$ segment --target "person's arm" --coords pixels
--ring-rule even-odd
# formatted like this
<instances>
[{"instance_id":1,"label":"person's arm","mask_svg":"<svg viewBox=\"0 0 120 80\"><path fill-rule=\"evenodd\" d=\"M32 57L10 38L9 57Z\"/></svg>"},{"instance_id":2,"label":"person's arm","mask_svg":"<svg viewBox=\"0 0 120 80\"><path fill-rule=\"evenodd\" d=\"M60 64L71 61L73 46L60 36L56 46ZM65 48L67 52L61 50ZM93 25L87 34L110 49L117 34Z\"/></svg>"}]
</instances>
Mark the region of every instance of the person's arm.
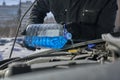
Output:
<instances>
[{"instance_id":1,"label":"person's arm","mask_svg":"<svg viewBox=\"0 0 120 80\"><path fill-rule=\"evenodd\" d=\"M95 27L97 27L96 34L97 37L100 37L102 33L106 33L113 32L115 26L115 22L116 14L118 8L117 4L117 0L109 0L108 2L100 14L98 20L97 25L99 25Z\"/></svg>"},{"instance_id":2,"label":"person's arm","mask_svg":"<svg viewBox=\"0 0 120 80\"><path fill-rule=\"evenodd\" d=\"M32 9L30 15L30 19L29 17L30 21L29 19L29 24L36 24L43 23L44 22L44 18L45 18L47 12L49 12L49 4L48 0L37 0L37 2Z\"/></svg>"}]
</instances>

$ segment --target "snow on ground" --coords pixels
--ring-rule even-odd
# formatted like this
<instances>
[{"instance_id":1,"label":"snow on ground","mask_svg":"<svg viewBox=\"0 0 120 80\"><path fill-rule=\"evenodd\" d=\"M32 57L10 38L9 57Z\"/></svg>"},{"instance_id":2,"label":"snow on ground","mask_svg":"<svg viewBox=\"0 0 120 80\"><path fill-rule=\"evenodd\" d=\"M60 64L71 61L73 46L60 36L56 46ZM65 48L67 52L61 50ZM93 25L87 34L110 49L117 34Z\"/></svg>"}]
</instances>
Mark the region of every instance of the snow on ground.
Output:
<instances>
[{"instance_id":1,"label":"snow on ground","mask_svg":"<svg viewBox=\"0 0 120 80\"><path fill-rule=\"evenodd\" d=\"M49 49L45 49L45 48L38 50L35 51L29 50L26 48L21 46L20 44L16 43L14 48L13 51L12 57L24 57L29 55L34 54L38 52L46 51L47 50L51 50ZM2 38L2 40L5 40L7 42L3 42L1 45L0 43L0 60L7 59L8 59L10 54L13 43L13 38ZM18 42L17 40L16 42ZM0 40L1 40L1 39L0 39Z\"/></svg>"}]
</instances>

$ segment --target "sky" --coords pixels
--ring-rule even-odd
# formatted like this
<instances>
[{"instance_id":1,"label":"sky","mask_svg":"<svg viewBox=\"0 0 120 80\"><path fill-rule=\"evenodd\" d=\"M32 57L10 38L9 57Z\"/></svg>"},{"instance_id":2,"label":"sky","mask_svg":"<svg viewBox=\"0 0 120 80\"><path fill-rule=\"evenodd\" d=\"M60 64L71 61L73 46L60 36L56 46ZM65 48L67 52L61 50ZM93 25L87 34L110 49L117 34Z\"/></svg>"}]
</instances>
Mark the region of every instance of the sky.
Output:
<instances>
[{"instance_id":1,"label":"sky","mask_svg":"<svg viewBox=\"0 0 120 80\"><path fill-rule=\"evenodd\" d=\"M5 1L7 5L13 5L18 4L20 0L0 0L0 5L2 5L3 1ZM21 0L22 2L29 1L35 1L33 0Z\"/></svg>"}]
</instances>

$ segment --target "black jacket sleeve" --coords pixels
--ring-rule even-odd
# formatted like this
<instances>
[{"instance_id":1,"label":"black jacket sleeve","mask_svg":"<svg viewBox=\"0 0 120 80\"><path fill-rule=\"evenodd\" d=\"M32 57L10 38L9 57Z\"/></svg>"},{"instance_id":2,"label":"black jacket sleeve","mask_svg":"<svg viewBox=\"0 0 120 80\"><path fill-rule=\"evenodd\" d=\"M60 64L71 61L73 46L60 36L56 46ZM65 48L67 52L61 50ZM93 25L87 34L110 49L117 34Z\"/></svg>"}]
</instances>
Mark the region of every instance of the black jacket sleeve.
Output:
<instances>
[{"instance_id":1,"label":"black jacket sleeve","mask_svg":"<svg viewBox=\"0 0 120 80\"><path fill-rule=\"evenodd\" d=\"M113 32L115 26L115 22L116 14L118 8L117 4L117 0L109 0L105 7L104 8L101 12L98 19L96 31L96 36L99 37L100 37L102 33L106 33Z\"/></svg>"},{"instance_id":2,"label":"black jacket sleeve","mask_svg":"<svg viewBox=\"0 0 120 80\"><path fill-rule=\"evenodd\" d=\"M29 23L31 24L35 23L33 24L42 23L44 22L44 17L45 19L46 13L50 12L49 11L49 4L48 0L37 0L36 4L34 5L32 9L30 15L30 16L29 20L30 18Z\"/></svg>"}]
</instances>

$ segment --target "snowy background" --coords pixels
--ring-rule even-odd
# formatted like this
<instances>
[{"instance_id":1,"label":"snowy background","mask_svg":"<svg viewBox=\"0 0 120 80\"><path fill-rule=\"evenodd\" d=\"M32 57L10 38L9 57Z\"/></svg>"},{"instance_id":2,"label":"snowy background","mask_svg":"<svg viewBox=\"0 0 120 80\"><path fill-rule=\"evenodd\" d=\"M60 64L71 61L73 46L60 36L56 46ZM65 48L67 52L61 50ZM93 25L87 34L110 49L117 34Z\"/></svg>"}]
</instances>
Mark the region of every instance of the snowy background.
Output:
<instances>
[{"instance_id":1,"label":"snowy background","mask_svg":"<svg viewBox=\"0 0 120 80\"><path fill-rule=\"evenodd\" d=\"M12 57L24 57L32 54L36 54L38 52L46 51L47 50L51 50L49 49L45 49L45 48L38 50L35 51L29 50L26 48L21 46L23 38L21 37L19 38L17 38L15 46L13 52ZM1 38L0 41L0 61L4 59L8 59L10 54L11 50L14 40L14 38Z\"/></svg>"}]
</instances>

